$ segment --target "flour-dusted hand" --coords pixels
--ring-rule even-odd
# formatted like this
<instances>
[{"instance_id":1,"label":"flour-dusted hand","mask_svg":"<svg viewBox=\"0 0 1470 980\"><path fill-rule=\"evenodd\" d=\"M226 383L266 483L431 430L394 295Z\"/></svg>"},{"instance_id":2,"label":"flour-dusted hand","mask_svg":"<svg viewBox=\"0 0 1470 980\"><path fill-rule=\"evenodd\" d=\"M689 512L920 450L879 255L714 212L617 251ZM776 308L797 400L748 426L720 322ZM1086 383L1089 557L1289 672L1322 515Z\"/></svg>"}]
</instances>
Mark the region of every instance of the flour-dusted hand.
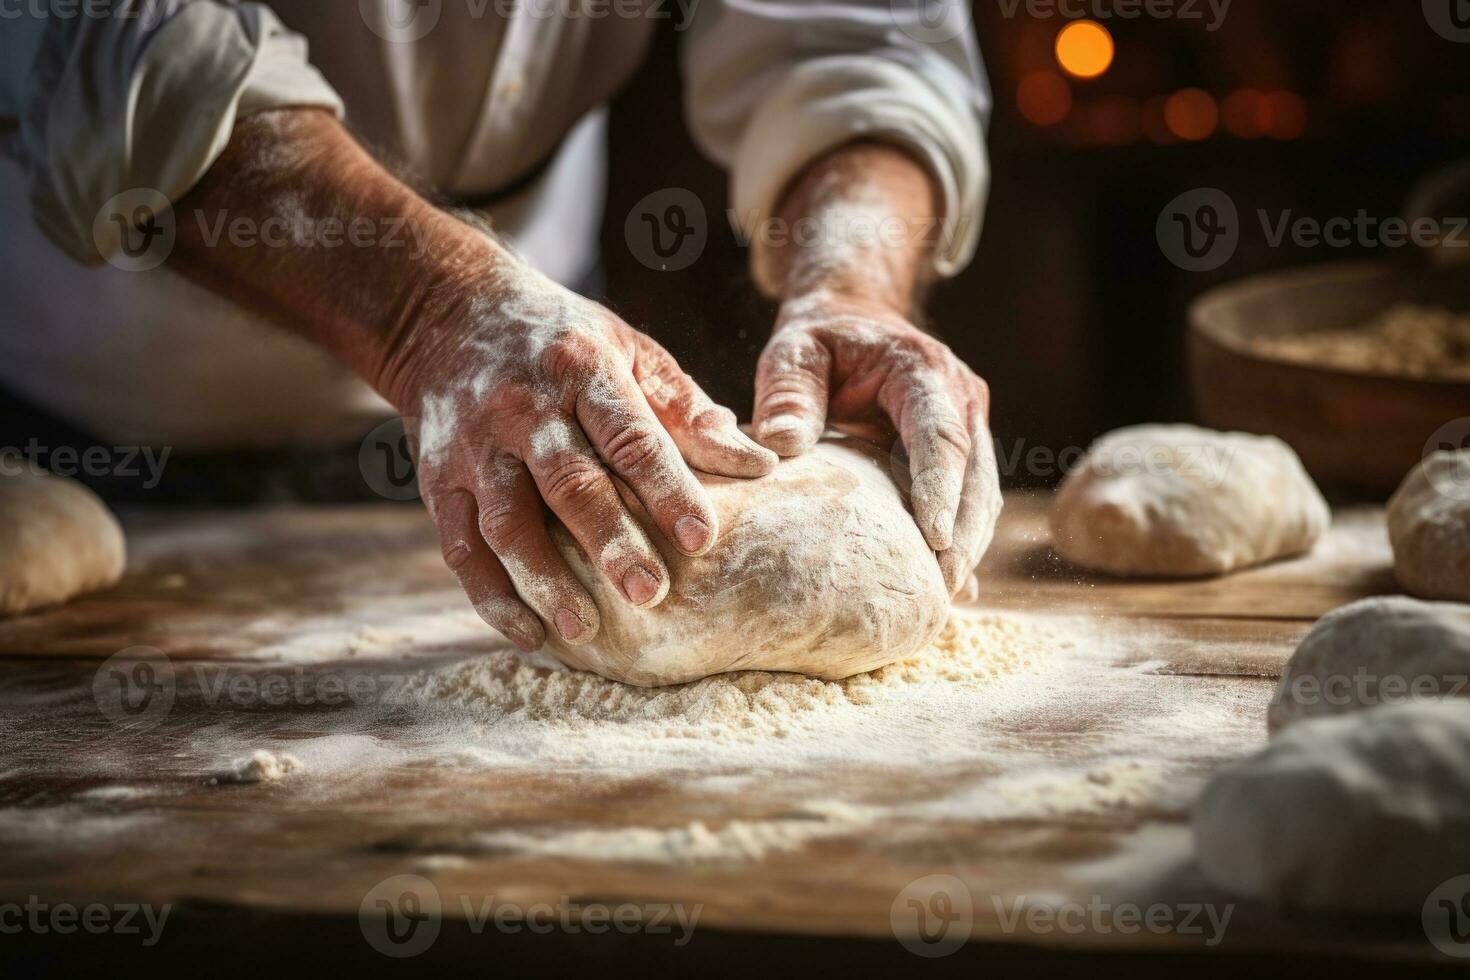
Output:
<instances>
[{"instance_id":1,"label":"flour-dusted hand","mask_svg":"<svg viewBox=\"0 0 1470 980\"><path fill-rule=\"evenodd\" d=\"M440 529L444 554L481 616L528 651L542 646L549 622L567 643L587 643L600 629L598 609L552 544L548 522L553 513L624 599L642 607L659 604L669 588L668 570L633 509L685 554L700 554L713 546L719 531L710 502L688 467L732 477L760 476L775 467L776 457L741 434L730 411L714 405L663 349L604 308L553 283L475 226L433 206L380 167L328 112L280 110L252 114L238 122L221 157L176 209L201 219L178 222L178 243L169 263L200 283L250 305L349 364L411 421L423 496ZM331 248L288 239L278 247L258 247L254 237L210 239L203 230L222 222L249 221L257 228L299 227L304 216L356 229L359 225L400 230L383 238Z\"/></svg>"},{"instance_id":2,"label":"flour-dusted hand","mask_svg":"<svg viewBox=\"0 0 1470 980\"><path fill-rule=\"evenodd\" d=\"M598 608L551 542L547 510L566 526L594 566L636 607L657 605L669 590L669 572L616 481L621 481L676 549L688 555L701 555L715 544L719 530L714 508L689 466L727 477L755 477L771 471L777 458L739 432L732 411L714 404L659 345L598 304L572 293L512 259L494 280L415 330L401 352L392 391L405 413L418 416L417 447L420 487L440 530L444 556L482 617L527 650L538 648L546 638L533 610L571 644L589 642L600 629Z\"/></svg>"},{"instance_id":3,"label":"flour-dusted hand","mask_svg":"<svg viewBox=\"0 0 1470 980\"><path fill-rule=\"evenodd\" d=\"M773 336L762 355L757 372L755 431L759 441L784 456L798 455L813 447L828 422L862 427L875 437L895 430L909 456L912 507L921 532L937 554L950 592L961 589L989 543L1001 502L996 461L988 427L989 389L945 344L915 328L904 316L879 302L818 291L784 301Z\"/></svg>"},{"instance_id":4,"label":"flour-dusted hand","mask_svg":"<svg viewBox=\"0 0 1470 980\"><path fill-rule=\"evenodd\" d=\"M881 439L897 433L909 457L912 511L925 540L936 553L951 596L960 593L989 544L1001 505L997 465L988 426L989 388L944 343L918 329L911 319L926 282L933 277L938 236L955 233L966 216L938 214L943 197L928 167L910 151L883 142L854 141L811 163L786 191L776 211L772 233L754 240L753 268L764 290L780 300L779 318L757 368L754 432L759 441L783 456L799 455L814 445L829 422Z\"/></svg>"}]
</instances>

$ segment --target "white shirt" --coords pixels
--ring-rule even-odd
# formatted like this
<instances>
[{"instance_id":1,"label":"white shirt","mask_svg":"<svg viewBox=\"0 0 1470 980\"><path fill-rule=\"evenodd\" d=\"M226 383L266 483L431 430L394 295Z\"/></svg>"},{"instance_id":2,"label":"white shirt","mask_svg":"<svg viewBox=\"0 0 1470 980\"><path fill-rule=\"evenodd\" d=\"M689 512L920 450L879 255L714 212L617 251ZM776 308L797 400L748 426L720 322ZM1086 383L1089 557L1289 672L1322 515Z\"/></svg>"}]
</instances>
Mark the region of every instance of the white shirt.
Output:
<instances>
[{"instance_id":1,"label":"white shirt","mask_svg":"<svg viewBox=\"0 0 1470 980\"><path fill-rule=\"evenodd\" d=\"M686 110L700 148L731 171L731 209L744 220L770 212L787 183L817 156L856 137L891 139L927 162L942 193L946 233L933 260L941 276L958 271L974 253L988 176L981 133L990 100L964 0L274 0L269 4L206 0L0 0L0 144L12 162L0 167L0 291L15 297L16 317L0 320L0 381L98 435L180 445L270 444L300 436L330 438L363 414L383 409L337 363L293 338L255 336L272 329L168 272L129 273L100 264L120 247L108 223L94 220L109 198L132 187L154 188L173 201L185 194L220 154L238 116L281 106L321 106L342 115L362 139L450 196L477 197L506 187L551 158L538 182L490 215L521 252L556 279L574 285L594 267L605 171L602 106L638 67L658 18L680 26ZM774 289L758 237L752 244L752 272L761 289ZM298 411L255 412L261 386ZM139 359L170 350L168 373ZM251 344L252 355L234 359L219 348Z\"/></svg>"}]
</instances>

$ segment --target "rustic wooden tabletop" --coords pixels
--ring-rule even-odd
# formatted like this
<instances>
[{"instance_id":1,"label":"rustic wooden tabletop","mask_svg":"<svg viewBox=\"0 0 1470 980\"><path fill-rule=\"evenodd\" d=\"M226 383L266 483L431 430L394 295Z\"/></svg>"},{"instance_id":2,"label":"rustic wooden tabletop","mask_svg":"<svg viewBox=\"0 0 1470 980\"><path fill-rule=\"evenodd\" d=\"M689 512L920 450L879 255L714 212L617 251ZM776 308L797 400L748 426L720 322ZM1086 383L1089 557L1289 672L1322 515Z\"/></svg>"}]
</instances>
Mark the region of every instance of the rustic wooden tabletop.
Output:
<instances>
[{"instance_id":1,"label":"rustic wooden tabletop","mask_svg":"<svg viewBox=\"0 0 1470 980\"><path fill-rule=\"evenodd\" d=\"M478 737L486 721L385 693L385 683L445 670L501 646L475 622L439 559L432 529L418 508L388 506L124 515L132 550L128 575L118 588L53 611L0 623L0 897L82 902L95 898L357 917L388 889L414 891L447 920L473 919L493 903L516 911L599 904L698 909L699 927L743 934L868 937L892 944L924 914L971 944L1036 944L1057 949L1332 953L1415 961L1433 954L1414 929L1288 918L1215 891L1193 871L1188 824L1190 799L1213 768L1265 742L1264 710L1284 661L1315 618L1351 599L1395 590L1381 511L1345 510L1312 555L1208 582L1124 582L1086 577L1060 563L1048 549L1043 495L1012 495L985 566L977 615L1008 617L1071 640L972 696L1013 699L986 720L917 719L912 749L884 762L855 749L871 728L855 727L851 753L744 755L697 773L681 762L624 766L605 758L549 753L535 766L445 755L445 739ZM223 764L263 746L300 755L310 772L250 785L213 778ZM166 682L167 703L123 711L105 696L123 650L132 681ZM306 697L326 680L372 693L371 701ZM1161 909L1158 929L1122 919L1126 909ZM283 698L262 697L261 678L281 679Z\"/></svg>"}]
</instances>

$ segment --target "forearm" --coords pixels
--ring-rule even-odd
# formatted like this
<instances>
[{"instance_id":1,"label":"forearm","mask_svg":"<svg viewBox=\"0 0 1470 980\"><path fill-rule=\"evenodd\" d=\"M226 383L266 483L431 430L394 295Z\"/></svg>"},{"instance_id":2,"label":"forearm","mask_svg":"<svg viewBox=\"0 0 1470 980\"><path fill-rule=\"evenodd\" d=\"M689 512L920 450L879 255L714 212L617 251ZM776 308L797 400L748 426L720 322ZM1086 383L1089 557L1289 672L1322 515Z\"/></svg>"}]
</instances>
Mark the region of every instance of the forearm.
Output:
<instances>
[{"instance_id":1,"label":"forearm","mask_svg":"<svg viewBox=\"0 0 1470 980\"><path fill-rule=\"evenodd\" d=\"M930 273L938 195L928 171L904 151L875 141L849 144L814 162L787 191L776 214L781 228L789 230L772 249L775 267L782 283L782 300L818 291L828 291L856 299L873 301L908 314Z\"/></svg>"},{"instance_id":2,"label":"forearm","mask_svg":"<svg viewBox=\"0 0 1470 980\"><path fill-rule=\"evenodd\" d=\"M429 204L370 157L328 113L312 110L284 110L249 116L237 125L227 148L203 179L175 207L178 236L170 266L215 291L268 316L283 327L316 342L353 367L391 401L402 403L401 378L403 352L425 323L445 320L452 304L462 303L475 279L492 280L508 256L481 233Z\"/></svg>"}]
</instances>

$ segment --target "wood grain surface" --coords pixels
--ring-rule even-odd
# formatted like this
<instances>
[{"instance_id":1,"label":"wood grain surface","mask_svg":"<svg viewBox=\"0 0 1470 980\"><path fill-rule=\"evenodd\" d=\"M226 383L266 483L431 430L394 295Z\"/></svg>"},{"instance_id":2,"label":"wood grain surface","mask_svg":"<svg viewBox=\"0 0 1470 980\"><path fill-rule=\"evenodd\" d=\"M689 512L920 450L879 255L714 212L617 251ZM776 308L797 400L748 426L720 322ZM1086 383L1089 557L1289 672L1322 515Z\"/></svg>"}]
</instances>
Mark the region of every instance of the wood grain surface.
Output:
<instances>
[{"instance_id":1,"label":"wood grain surface","mask_svg":"<svg viewBox=\"0 0 1470 980\"><path fill-rule=\"evenodd\" d=\"M983 566L981 607L1032 616L1095 619L1100 644L1036 669L1054 669L1067 710L1039 706L972 735L978 744L1023 744L1063 772L1092 779L1125 743L1136 756L1157 755L1165 777L1154 792L1091 811L1061 808L999 818L916 804L1001 778L980 753L953 767L868 763L716 774L559 766L494 770L426 761L413 753L421 728L405 713L313 704L220 703L212 678L272 671L315 681L418 671L495 644L470 626L463 637L419 636L414 623L465 608L418 508L382 507L124 515L132 551L128 575L114 591L0 625L0 708L6 740L0 754L0 896L110 897L355 915L378 883L404 873L428 880L451 918L490 895L523 909L541 901L662 901L700 907L702 925L745 932L893 937L905 889L933 874L954 876L970 898L970 940L1100 949L1205 949L1199 933L1114 929L1074 932L1007 921L1015 905L1213 903L1233 912L1221 949L1349 952L1412 959L1431 955L1421 935L1375 934L1346 923L1292 921L1214 891L1191 866L1188 797L1216 766L1265 742L1264 709L1285 660L1317 615L1360 597L1394 590L1381 512L1344 512L1313 555L1213 581L1137 583L1088 577L1062 565L1047 548L1042 495L1010 497L996 545ZM569 832L756 826L811 819L810 800L840 801L871 816L773 852L661 862L507 850L490 831L549 836ZM326 734L360 740L372 764L341 763L305 778L250 785L210 784L209 765L258 745L306 746ZM94 695L100 661L139 645L159 650L175 673L168 711L148 718L112 718ZM1223 720L1219 728L1174 740L1156 734L1196 709Z\"/></svg>"}]
</instances>

